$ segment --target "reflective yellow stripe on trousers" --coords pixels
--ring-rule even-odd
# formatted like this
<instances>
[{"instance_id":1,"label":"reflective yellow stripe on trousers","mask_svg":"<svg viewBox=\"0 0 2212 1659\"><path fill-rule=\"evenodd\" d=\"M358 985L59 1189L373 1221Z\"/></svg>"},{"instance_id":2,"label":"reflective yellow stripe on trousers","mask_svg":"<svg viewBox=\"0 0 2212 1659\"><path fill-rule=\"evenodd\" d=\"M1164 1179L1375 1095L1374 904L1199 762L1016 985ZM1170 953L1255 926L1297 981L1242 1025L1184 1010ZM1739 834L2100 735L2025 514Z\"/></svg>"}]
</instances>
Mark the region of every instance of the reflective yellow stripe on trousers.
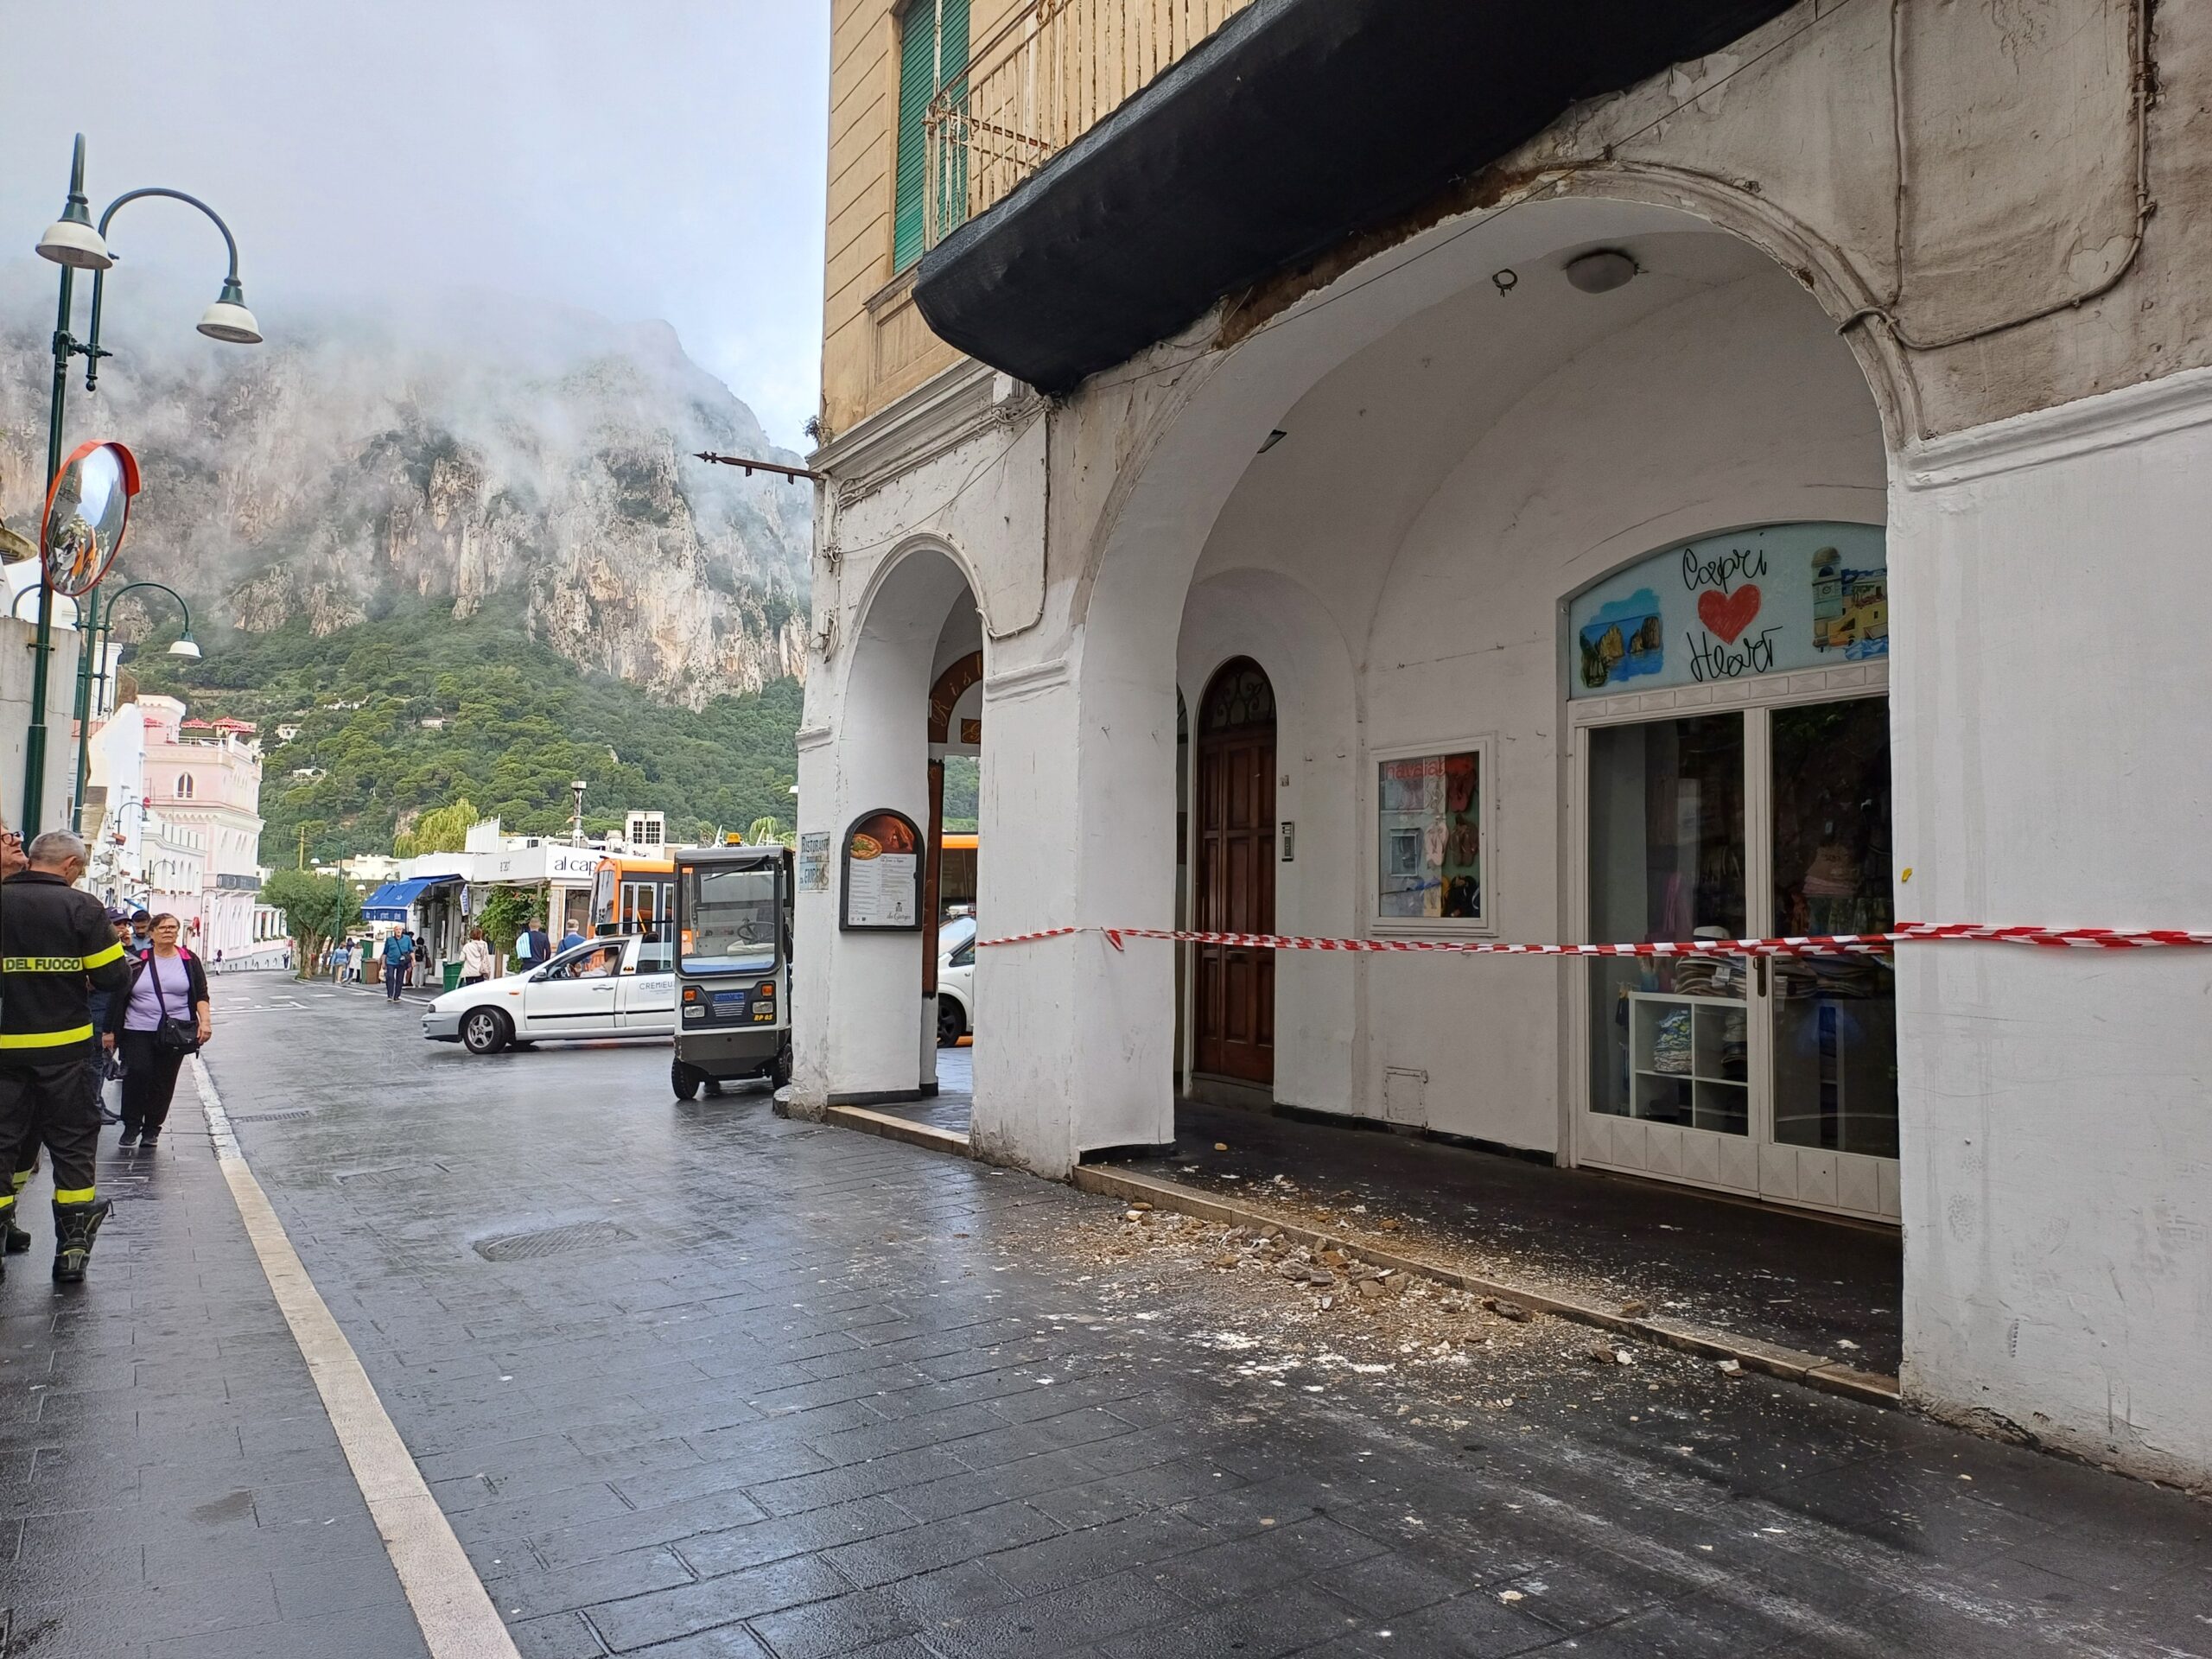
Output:
<instances>
[{"instance_id":1,"label":"reflective yellow stripe on trousers","mask_svg":"<svg viewBox=\"0 0 2212 1659\"><path fill-rule=\"evenodd\" d=\"M34 1050L61 1046L73 1043L90 1040L93 1034L93 1027L89 1022L79 1027L58 1032L37 1033L0 1033L0 1051L15 1050Z\"/></svg>"}]
</instances>

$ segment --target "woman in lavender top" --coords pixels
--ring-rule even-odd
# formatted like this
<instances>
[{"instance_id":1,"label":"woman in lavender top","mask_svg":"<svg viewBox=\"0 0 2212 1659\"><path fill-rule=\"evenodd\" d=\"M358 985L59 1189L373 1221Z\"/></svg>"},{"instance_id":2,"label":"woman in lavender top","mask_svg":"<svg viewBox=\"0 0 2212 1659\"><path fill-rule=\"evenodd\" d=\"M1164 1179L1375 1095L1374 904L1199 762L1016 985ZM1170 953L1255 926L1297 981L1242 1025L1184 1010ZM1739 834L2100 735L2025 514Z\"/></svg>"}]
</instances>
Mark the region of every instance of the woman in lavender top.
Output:
<instances>
[{"instance_id":1,"label":"woman in lavender top","mask_svg":"<svg viewBox=\"0 0 2212 1659\"><path fill-rule=\"evenodd\" d=\"M184 1052L159 1044L156 1035L164 1017L192 1026L200 1044L207 1041L212 1031L207 982L200 962L179 944L180 924L174 915L164 913L151 918L149 947L135 962L130 991L112 1000L107 1041L118 1049L126 1068L122 1086L123 1147L155 1147L168 1115Z\"/></svg>"}]
</instances>

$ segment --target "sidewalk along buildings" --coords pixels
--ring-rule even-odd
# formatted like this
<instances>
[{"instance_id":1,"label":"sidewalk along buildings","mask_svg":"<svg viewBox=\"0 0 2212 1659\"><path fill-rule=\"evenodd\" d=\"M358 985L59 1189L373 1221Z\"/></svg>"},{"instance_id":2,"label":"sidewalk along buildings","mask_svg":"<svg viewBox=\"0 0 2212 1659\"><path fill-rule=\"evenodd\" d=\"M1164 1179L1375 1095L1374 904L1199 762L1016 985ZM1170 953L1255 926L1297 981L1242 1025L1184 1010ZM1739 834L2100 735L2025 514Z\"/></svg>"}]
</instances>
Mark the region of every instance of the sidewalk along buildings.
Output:
<instances>
[{"instance_id":1,"label":"sidewalk along buildings","mask_svg":"<svg viewBox=\"0 0 2212 1659\"><path fill-rule=\"evenodd\" d=\"M1293 952L1104 938L1107 926L1274 932L1382 942L1653 940L1879 929L1894 920L2211 927L2212 662L2190 637L2212 480L2212 219L2202 197L2212 10L2088 0L2026 7L1587 0L1512 14L1428 0L997 4L844 0L835 5L820 505L799 803L798 1108L914 1094L930 1087L933 761L965 740L981 750L979 907L985 935L1085 930L978 951L973 1137L982 1155L1052 1173L1109 1149L1170 1141L1177 1090L1329 1112L1904 1230L1907 1396L2147 1474L2212 1476L2211 953L1913 944L1896 957L1669 962Z\"/></svg>"}]
</instances>

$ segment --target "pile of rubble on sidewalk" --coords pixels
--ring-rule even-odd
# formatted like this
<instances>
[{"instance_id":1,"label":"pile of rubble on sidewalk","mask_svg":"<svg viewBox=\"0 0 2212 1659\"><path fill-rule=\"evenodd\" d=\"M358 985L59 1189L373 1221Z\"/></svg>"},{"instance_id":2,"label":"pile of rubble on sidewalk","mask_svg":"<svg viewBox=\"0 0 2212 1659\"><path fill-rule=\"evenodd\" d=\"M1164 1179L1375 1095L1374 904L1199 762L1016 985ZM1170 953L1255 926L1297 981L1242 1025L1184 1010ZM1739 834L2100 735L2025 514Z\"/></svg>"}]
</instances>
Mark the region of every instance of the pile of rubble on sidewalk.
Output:
<instances>
[{"instance_id":1,"label":"pile of rubble on sidewalk","mask_svg":"<svg viewBox=\"0 0 2212 1659\"><path fill-rule=\"evenodd\" d=\"M1226 1376L1319 1395L1352 1384L1396 1397L1397 1414L1448 1407L1499 1413L1541 1391L1567 1408L1710 1386L1735 1374L1668 1348L1634 1343L1492 1296L1484 1296L1364 1261L1351 1240L1302 1245L1273 1225L1225 1225L1159 1210L1141 1201L1054 1226L1054 1239L1029 1241L1065 1265L1067 1286L1083 1293L1099 1311L1083 1321L1125 1323L1161 1341L1216 1354Z\"/></svg>"}]
</instances>

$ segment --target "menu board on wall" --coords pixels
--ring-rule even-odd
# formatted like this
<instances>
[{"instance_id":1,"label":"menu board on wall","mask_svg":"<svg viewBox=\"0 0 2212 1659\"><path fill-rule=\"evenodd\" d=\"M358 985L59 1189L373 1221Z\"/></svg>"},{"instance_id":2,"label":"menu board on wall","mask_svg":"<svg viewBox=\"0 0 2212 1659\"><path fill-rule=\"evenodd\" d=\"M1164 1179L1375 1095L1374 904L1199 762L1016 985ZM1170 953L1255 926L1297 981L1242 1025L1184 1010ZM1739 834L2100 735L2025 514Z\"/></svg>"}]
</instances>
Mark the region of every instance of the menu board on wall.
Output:
<instances>
[{"instance_id":1,"label":"menu board on wall","mask_svg":"<svg viewBox=\"0 0 2212 1659\"><path fill-rule=\"evenodd\" d=\"M843 872L843 902L841 927L846 930L913 931L921 927L922 865L919 833L912 821L899 813L886 810L867 814L855 822L846 833L841 861Z\"/></svg>"},{"instance_id":2,"label":"menu board on wall","mask_svg":"<svg viewBox=\"0 0 2212 1659\"><path fill-rule=\"evenodd\" d=\"M830 887L830 847L831 836L827 832L805 832L799 836L797 866L797 891L828 893Z\"/></svg>"},{"instance_id":3,"label":"menu board on wall","mask_svg":"<svg viewBox=\"0 0 2212 1659\"><path fill-rule=\"evenodd\" d=\"M1590 588L1570 604L1569 696L1580 698L1704 683L1882 658L1888 652L1885 544L1881 528L1828 521L1767 525L1671 544Z\"/></svg>"}]
</instances>

